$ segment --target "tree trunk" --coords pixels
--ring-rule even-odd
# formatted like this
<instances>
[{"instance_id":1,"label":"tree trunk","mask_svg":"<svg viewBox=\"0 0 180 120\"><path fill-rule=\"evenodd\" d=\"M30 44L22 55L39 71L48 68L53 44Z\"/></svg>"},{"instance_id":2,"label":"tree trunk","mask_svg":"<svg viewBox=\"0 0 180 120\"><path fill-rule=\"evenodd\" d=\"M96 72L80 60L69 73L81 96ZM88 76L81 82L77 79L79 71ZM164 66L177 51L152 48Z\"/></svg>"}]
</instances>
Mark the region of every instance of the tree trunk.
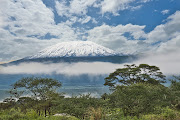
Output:
<instances>
[{"instance_id":1,"label":"tree trunk","mask_svg":"<svg viewBox=\"0 0 180 120\"><path fill-rule=\"evenodd\" d=\"M41 115L40 112L40 110L38 110L39 116Z\"/></svg>"},{"instance_id":2,"label":"tree trunk","mask_svg":"<svg viewBox=\"0 0 180 120\"><path fill-rule=\"evenodd\" d=\"M47 116L46 107L45 109L45 118Z\"/></svg>"},{"instance_id":3,"label":"tree trunk","mask_svg":"<svg viewBox=\"0 0 180 120\"><path fill-rule=\"evenodd\" d=\"M50 116L51 115L50 108L48 108L48 112Z\"/></svg>"}]
</instances>

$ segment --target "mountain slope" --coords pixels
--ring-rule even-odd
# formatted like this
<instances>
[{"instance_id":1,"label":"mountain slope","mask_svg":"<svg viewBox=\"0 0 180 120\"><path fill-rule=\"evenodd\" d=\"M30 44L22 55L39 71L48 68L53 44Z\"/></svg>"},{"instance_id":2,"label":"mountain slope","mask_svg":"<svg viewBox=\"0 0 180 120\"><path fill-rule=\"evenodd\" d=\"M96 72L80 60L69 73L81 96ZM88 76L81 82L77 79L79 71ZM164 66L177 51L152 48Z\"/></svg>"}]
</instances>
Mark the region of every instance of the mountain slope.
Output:
<instances>
[{"instance_id":1,"label":"mountain slope","mask_svg":"<svg viewBox=\"0 0 180 120\"><path fill-rule=\"evenodd\" d=\"M29 59L45 58L60 57L82 57L99 56L113 56L117 54L112 50L110 49L97 44L89 41L72 41L70 42L65 42L59 43L55 45L49 47L32 56L26 57Z\"/></svg>"}]
</instances>

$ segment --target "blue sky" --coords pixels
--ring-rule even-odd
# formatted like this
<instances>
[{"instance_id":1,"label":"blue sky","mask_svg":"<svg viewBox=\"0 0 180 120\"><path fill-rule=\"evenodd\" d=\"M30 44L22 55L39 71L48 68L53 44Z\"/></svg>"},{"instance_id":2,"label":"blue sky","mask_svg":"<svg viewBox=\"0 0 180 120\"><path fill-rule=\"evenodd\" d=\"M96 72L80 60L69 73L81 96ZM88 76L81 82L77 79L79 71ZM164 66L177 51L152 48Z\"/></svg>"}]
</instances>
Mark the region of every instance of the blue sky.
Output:
<instances>
[{"instance_id":1,"label":"blue sky","mask_svg":"<svg viewBox=\"0 0 180 120\"><path fill-rule=\"evenodd\" d=\"M180 53L180 0L1 0L0 3L0 57L0 62L18 59L34 54L43 49L51 45L66 41L75 41L79 40L86 41L91 41L109 48L117 52L125 54L154 53Z\"/></svg>"}]
</instances>

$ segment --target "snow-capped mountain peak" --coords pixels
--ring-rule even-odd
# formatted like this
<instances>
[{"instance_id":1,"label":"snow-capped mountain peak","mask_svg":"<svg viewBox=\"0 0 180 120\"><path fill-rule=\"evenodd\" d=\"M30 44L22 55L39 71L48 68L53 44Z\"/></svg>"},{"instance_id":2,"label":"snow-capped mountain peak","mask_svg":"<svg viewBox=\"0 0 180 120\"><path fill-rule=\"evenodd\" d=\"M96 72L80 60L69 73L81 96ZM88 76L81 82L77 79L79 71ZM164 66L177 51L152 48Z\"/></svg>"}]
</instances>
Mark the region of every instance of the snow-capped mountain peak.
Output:
<instances>
[{"instance_id":1,"label":"snow-capped mountain peak","mask_svg":"<svg viewBox=\"0 0 180 120\"><path fill-rule=\"evenodd\" d=\"M28 59L44 58L53 57L83 57L100 56L113 56L117 54L112 50L110 49L97 44L90 41L72 41L70 42L65 42L59 43L57 44L44 49L45 50L40 51L39 53L32 56L29 56Z\"/></svg>"}]
</instances>

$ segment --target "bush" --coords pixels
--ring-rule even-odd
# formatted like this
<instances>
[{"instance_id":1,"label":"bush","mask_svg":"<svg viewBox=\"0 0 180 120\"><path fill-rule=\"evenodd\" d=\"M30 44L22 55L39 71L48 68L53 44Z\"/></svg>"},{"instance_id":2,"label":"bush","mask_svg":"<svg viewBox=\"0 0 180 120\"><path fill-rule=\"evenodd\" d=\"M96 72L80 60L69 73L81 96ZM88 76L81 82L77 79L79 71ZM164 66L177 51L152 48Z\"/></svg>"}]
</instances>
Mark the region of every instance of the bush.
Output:
<instances>
[{"instance_id":1,"label":"bush","mask_svg":"<svg viewBox=\"0 0 180 120\"><path fill-rule=\"evenodd\" d=\"M101 108L99 107L95 109L96 108L90 107L87 112L87 117L85 117L89 119L87 120L99 120L103 119L104 120L105 118L105 111Z\"/></svg>"},{"instance_id":2,"label":"bush","mask_svg":"<svg viewBox=\"0 0 180 120\"><path fill-rule=\"evenodd\" d=\"M171 109L168 107L160 109L162 110L162 113L160 114L156 114L146 115L142 116L142 119L145 120L179 120L180 119L180 115L179 112L175 111L176 110Z\"/></svg>"},{"instance_id":3,"label":"bush","mask_svg":"<svg viewBox=\"0 0 180 120\"><path fill-rule=\"evenodd\" d=\"M102 107L104 103L103 104L104 100L97 98L93 98L89 95L82 95L79 97L75 97L62 99L56 102L56 104L59 104L53 108L56 113L58 112L62 113L66 113L79 118L83 119L85 116L90 107L96 108L101 107Z\"/></svg>"},{"instance_id":4,"label":"bush","mask_svg":"<svg viewBox=\"0 0 180 120\"><path fill-rule=\"evenodd\" d=\"M23 119L27 118L25 114L21 113L20 109L16 109L12 108L13 109L3 111L2 113L1 111L0 120L16 120Z\"/></svg>"}]
</instances>

